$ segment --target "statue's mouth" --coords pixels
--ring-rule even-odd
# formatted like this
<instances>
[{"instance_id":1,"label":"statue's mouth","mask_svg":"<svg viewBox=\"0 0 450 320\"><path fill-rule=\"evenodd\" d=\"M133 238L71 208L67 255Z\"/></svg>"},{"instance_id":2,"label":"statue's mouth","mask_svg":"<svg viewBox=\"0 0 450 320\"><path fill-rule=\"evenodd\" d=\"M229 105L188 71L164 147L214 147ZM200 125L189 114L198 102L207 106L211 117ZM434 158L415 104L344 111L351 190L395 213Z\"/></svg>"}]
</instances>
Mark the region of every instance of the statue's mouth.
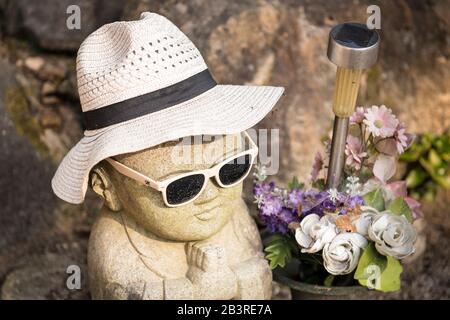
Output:
<instances>
[{"instance_id":1,"label":"statue's mouth","mask_svg":"<svg viewBox=\"0 0 450 320\"><path fill-rule=\"evenodd\" d=\"M219 205L217 205L213 207L212 208L195 215L195 217L202 221L207 221L211 219L217 215L217 210L215 209L219 208Z\"/></svg>"}]
</instances>

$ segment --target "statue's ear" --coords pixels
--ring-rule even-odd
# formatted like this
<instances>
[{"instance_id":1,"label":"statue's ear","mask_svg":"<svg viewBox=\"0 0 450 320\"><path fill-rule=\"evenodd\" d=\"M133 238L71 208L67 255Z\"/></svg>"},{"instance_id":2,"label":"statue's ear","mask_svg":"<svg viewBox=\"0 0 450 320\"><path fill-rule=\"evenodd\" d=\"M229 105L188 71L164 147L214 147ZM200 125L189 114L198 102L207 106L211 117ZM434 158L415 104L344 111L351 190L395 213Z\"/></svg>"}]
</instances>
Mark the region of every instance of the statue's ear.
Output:
<instances>
[{"instance_id":1,"label":"statue's ear","mask_svg":"<svg viewBox=\"0 0 450 320\"><path fill-rule=\"evenodd\" d=\"M92 169L90 179L90 183L93 190L97 194L104 199L106 205L110 210L115 211L120 211L122 208L118 195L111 181L110 177L108 173L102 165L97 165Z\"/></svg>"}]
</instances>

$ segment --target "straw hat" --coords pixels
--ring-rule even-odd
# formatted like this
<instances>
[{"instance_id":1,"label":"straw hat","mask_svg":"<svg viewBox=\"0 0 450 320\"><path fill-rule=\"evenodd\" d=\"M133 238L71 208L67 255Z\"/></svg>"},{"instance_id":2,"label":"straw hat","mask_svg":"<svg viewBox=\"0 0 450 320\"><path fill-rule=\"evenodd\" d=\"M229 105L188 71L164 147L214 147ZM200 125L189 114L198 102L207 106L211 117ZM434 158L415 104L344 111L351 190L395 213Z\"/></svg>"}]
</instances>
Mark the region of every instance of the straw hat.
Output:
<instances>
[{"instance_id":1,"label":"straw hat","mask_svg":"<svg viewBox=\"0 0 450 320\"><path fill-rule=\"evenodd\" d=\"M76 204L83 202L88 183L89 173L93 166L111 156L142 150L172 140L187 136L206 134L210 135L238 133L252 127L268 113L280 97L284 89L280 87L260 86L216 85L198 49L173 23L156 13L142 13L140 20L107 24L95 31L81 44L77 57L78 88L86 130L82 139L65 156L52 180L52 187L56 195L65 201Z\"/></svg>"}]
</instances>

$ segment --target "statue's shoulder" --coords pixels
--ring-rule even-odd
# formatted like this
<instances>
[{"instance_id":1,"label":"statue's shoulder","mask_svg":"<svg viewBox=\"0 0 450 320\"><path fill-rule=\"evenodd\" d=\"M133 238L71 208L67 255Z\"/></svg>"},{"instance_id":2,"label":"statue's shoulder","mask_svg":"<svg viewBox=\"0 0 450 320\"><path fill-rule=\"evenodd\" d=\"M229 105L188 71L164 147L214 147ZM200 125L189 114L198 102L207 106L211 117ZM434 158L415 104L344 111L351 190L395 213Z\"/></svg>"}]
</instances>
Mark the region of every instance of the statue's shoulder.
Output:
<instances>
[{"instance_id":1,"label":"statue's shoulder","mask_svg":"<svg viewBox=\"0 0 450 320\"><path fill-rule=\"evenodd\" d=\"M166 273L173 274L181 274L186 271L186 263L184 247L183 243L174 242L158 239L138 225L135 221L125 214L102 210L99 214L93 226L89 242L89 246L88 259L92 262L96 261L95 265L102 265L104 269L113 269L120 265L122 273L124 269L128 275L136 274L139 269L142 274L150 272L155 280L166 277Z\"/></svg>"},{"instance_id":2,"label":"statue's shoulder","mask_svg":"<svg viewBox=\"0 0 450 320\"><path fill-rule=\"evenodd\" d=\"M102 208L96 218L91 230L90 241L91 242L93 241L106 242L109 244L128 240L127 237L122 218L120 213L110 211Z\"/></svg>"},{"instance_id":3,"label":"statue's shoulder","mask_svg":"<svg viewBox=\"0 0 450 320\"><path fill-rule=\"evenodd\" d=\"M96 250L100 249L104 252L108 252L111 256L121 257L124 255L134 255L138 256L144 253L145 256L145 248L140 248L144 245L151 247L155 245L159 242L149 237L149 234L136 224L136 222L121 212L113 212L107 209L103 208L97 217L92 228L89 242L89 246Z\"/></svg>"},{"instance_id":4,"label":"statue's shoulder","mask_svg":"<svg viewBox=\"0 0 450 320\"><path fill-rule=\"evenodd\" d=\"M148 294L155 293L160 298L162 279L157 272L148 267L141 254L137 251L129 237L127 232L126 223L120 213L113 212L106 210L101 210L92 228L89 243L88 256L89 278L91 292L93 299L129 299L132 297L139 299Z\"/></svg>"},{"instance_id":5,"label":"statue's shoulder","mask_svg":"<svg viewBox=\"0 0 450 320\"><path fill-rule=\"evenodd\" d=\"M104 261L115 262L119 259L123 259L125 256L129 258L135 255L133 248L129 241L120 213L110 211L102 209L96 218L91 230L89 240L88 259Z\"/></svg>"}]
</instances>

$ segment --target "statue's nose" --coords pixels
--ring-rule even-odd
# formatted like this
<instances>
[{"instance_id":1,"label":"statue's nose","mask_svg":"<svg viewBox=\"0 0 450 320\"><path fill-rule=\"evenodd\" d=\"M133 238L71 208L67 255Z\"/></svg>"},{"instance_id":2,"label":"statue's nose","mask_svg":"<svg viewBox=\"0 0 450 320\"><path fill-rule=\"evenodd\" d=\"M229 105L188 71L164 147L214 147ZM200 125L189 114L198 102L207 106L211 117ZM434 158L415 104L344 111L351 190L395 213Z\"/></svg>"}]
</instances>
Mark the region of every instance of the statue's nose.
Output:
<instances>
[{"instance_id":1,"label":"statue's nose","mask_svg":"<svg viewBox=\"0 0 450 320\"><path fill-rule=\"evenodd\" d=\"M199 205L207 203L212 201L218 197L219 193L218 187L210 180L207 183L206 187L196 200L195 199L194 204Z\"/></svg>"}]
</instances>

